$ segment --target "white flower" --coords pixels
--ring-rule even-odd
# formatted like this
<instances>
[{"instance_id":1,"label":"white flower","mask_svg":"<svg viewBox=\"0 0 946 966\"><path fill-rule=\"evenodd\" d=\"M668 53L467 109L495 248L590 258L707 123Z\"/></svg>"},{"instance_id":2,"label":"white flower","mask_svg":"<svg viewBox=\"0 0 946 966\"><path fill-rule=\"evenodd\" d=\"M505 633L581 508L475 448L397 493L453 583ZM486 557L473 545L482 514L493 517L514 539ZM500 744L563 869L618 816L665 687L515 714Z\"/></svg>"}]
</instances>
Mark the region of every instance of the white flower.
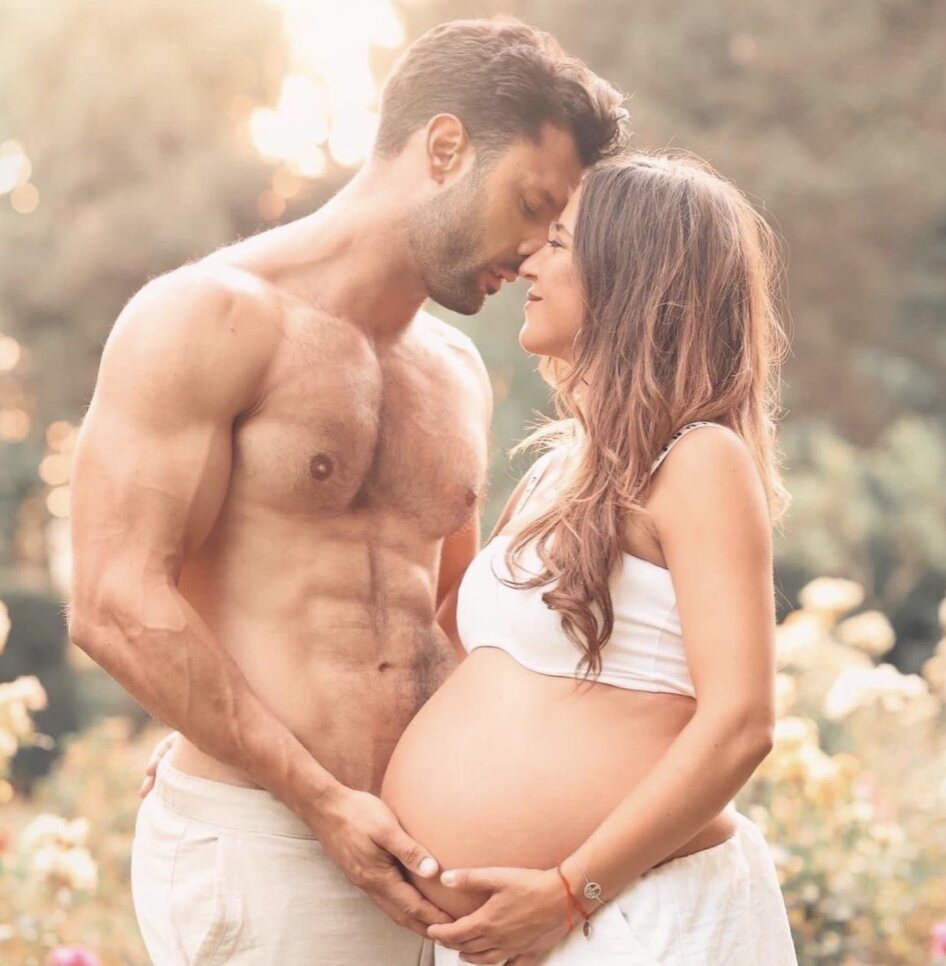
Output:
<instances>
[{"instance_id":1,"label":"white flower","mask_svg":"<svg viewBox=\"0 0 946 966\"><path fill-rule=\"evenodd\" d=\"M33 852L31 864L33 873L40 877L45 878L53 876L57 866L60 849L54 844L45 844L38 848Z\"/></svg>"},{"instance_id":2,"label":"white flower","mask_svg":"<svg viewBox=\"0 0 946 966\"><path fill-rule=\"evenodd\" d=\"M808 779L815 783L822 783L829 782L835 779L838 773L838 766L832 758L818 747L814 745L809 745L799 749L799 759L803 764Z\"/></svg>"},{"instance_id":3,"label":"white flower","mask_svg":"<svg viewBox=\"0 0 946 966\"><path fill-rule=\"evenodd\" d=\"M87 818L81 817L67 822L59 835L59 840L66 845L74 847L82 846L86 845L90 824Z\"/></svg>"},{"instance_id":4,"label":"white flower","mask_svg":"<svg viewBox=\"0 0 946 966\"><path fill-rule=\"evenodd\" d=\"M64 884L73 890L91 892L97 887L98 875L97 865L87 850L81 847L63 848L58 844L51 843L41 846L32 854L32 872L52 884Z\"/></svg>"},{"instance_id":5,"label":"white flower","mask_svg":"<svg viewBox=\"0 0 946 966\"><path fill-rule=\"evenodd\" d=\"M61 852L59 866L60 877L73 889L78 891L93 892L97 886L98 876L97 865L87 850L83 848L72 848Z\"/></svg>"},{"instance_id":6,"label":"white flower","mask_svg":"<svg viewBox=\"0 0 946 966\"><path fill-rule=\"evenodd\" d=\"M4 727L0 727L0 762L6 761L12 758L16 753L19 747L19 743L15 735Z\"/></svg>"},{"instance_id":7,"label":"white flower","mask_svg":"<svg viewBox=\"0 0 946 966\"><path fill-rule=\"evenodd\" d=\"M839 615L860 606L864 599L864 588L855 581L840 578L822 577L811 581L799 592L799 601L805 609Z\"/></svg>"},{"instance_id":8,"label":"white flower","mask_svg":"<svg viewBox=\"0 0 946 966\"><path fill-rule=\"evenodd\" d=\"M823 708L825 716L832 720L841 720L863 705L868 704L873 695L872 680L873 668L854 668L843 669L833 683L825 698Z\"/></svg>"},{"instance_id":9,"label":"white flower","mask_svg":"<svg viewBox=\"0 0 946 966\"><path fill-rule=\"evenodd\" d=\"M836 629L837 638L843 643L860 649L875 657L879 657L891 650L896 641L895 631L886 616L878 611L866 611L845 620Z\"/></svg>"},{"instance_id":10,"label":"white flower","mask_svg":"<svg viewBox=\"0 0 946 966\"><path fill-rule=\"evenodd\" d=\"M788 614L776 629L776 647L779 666L793 665L803 667L816 661L819 647L826 640L826 628L823 620L813 613L800 610Z\"/></svg>"},{"instance_id":11,"label":"white flower","mask_svg":"<svg viewBox=\"0 0 946 966\"><path fill-rule=\"evenodd\" d=\"M847 668L838 675L824 701L824 714L830 719L839 721L860 707L874 705L889 713L899 713L909 707L914 714L925 718L930 712L935 713L935 700L931 702L927 683L917 674L901 674L893 665L885 663L872 668Z\"/></svg>"},{"instance_id":12,"label":"white flower","mask_svg":"<svg viewBox=\"0 0 946 966\"><path fill-rule=\"evenodd\" d=\"M789 674L777 673L775 683L775 695L776 715L780 718L786 716L794 703L797 695L797 688L795 680Z\"/></svg>"},{"instance_id":13,"label":"white flower","mask_svg":"<svg viewBox=\"0 0 946 966\"><path fill-rule=\"evenodd\" d=\"M55 843L59 841L67 826L66 820L56 815L43 813L34 818L22 832L20 841L23 851L32 852L50 843Z\"/></svg>"},{"instance_id":14,"label":"white flower","mask_svg":"<svg viewBox=\"0 0 946 966\"><path fill-rule=\"evenodd\" d=\"M22 701L30 711L39 711L47 708L48 700L45 690L37 677L32 675L18 677L12 684L12 694Z\"/></svg>"},{"instance_id":15,"label":"white flower","mask_svg":"<svg viewBox=\"0 0 946 966\"><path fill-rule=\"evenodd\" d=\"M774 744L781 746L790 746L801 747L807 745L817 745L818 741L817 725L814 721L804 718L790 716L782 718L776 722L774 730Z\"/></svg>"},{"instance_id":16,"label":"white flower","mask_svg":"<svg viewBox=\"0 0 946 966\"><path fill-rule=\"evenodd\" d=\"M7 639L11 626L8 609L4 603L0 600L0 653L2 653L5 647Z\"/></svg>"}]
</instances>

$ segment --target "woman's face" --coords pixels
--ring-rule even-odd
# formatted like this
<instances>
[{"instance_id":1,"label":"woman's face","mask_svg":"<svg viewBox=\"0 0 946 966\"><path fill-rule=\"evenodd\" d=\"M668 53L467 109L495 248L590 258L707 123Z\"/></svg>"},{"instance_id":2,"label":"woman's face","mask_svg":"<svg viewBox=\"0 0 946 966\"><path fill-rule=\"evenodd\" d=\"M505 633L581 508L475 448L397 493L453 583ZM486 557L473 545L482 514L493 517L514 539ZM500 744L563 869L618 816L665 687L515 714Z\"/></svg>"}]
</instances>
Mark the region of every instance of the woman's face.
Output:
<instances>
[{"instance_id":1,"label":"woman's face","mask_svg":"<svg viewBox=\"0 0 946 966\"><path fill-rule=\"evenodd\" d=\"M520 265L519 274L531 283L525 308L525 322L519 334L519 342L523 349L530 354L555 357L571 363L575 336L582 324L584 307L582 294L573 259L573 238L581 191L580 187L574 191L562 213L550 224L548 242Z\"/></svg>"}]
</instances>

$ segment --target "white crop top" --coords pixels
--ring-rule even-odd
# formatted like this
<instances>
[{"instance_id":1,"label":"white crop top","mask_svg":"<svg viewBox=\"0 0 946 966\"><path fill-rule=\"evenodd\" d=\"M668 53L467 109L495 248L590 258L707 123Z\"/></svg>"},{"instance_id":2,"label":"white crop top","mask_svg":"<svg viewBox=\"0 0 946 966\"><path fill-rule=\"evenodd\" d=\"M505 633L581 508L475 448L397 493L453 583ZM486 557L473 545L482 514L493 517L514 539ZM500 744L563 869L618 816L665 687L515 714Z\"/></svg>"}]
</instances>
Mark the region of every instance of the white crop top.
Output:
<instances>
[{"instance_id":1,"label":"white crop top","mask_svg":"<svg viewBox=\"0 0 946 966\"><path fill-rule=\"evenodd\" d=\"M457 628L465 651L488 646L502 649L523 666L540 673L564 677L579 677L580 652L562 629L560 614L546 606L541 597L552 584L526 590L505 585L500 578L511 579L504 557L513 533L496 535L471 562L460 583L457 604ZM611 581L614 624L611 637L601 652L602 668L595 681L628 689L696 696L686 662L674 589L669 569L626 553ZM521 550L515 579L522 580L540 573L542 566L532 543ZM537 460L513 516L519 514L547 468L553 454L547 453ZM675 433L654 460L649 473L654 472L680 438L698 427L716 424L704 421L689 423Z\"/></svg>"}]
</instances>

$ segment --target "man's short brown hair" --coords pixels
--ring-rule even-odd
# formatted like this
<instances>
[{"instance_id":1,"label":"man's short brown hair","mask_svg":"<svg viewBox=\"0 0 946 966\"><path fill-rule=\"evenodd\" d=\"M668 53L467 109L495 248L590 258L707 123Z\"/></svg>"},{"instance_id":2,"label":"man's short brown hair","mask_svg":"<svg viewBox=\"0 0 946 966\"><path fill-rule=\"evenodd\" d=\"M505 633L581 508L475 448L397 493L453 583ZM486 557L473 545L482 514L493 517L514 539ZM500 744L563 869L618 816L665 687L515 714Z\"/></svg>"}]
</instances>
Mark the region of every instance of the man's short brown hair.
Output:
<instances>
[{"instance_id":1,"label":"man's short brown hair","mask_svg":"<svg viewBox=\"0 0 946 966\"><path fill-rule=\"evenodd\" d=\"M384 158L399 154L412 134L439 113L448 113L460 118L480 158L491 156L521 138L538 139L542 125L549 123L572 133L582 162L586 166L617 153L623 147L623 95L576 59L566 54L552 35L514 20L469 19L449 22L431 29L409 47L394 68L384 87L375 153Z\"/></svg>"}]
</instances>

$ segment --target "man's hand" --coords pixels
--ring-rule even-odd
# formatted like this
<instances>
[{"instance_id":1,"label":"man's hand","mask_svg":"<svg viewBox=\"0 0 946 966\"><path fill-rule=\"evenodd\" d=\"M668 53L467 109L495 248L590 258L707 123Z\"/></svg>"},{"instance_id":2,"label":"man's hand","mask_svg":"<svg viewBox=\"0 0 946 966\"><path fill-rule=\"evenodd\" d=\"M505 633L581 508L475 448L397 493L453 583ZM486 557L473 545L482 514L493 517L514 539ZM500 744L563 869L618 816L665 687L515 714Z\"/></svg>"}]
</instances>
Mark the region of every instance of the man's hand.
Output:
<instances>
[{"instance_id":1,"label":"man's hand","mask_svg":"<svg viewBox=\"0 0 946 966\"><path fill-rule=\"evenodd\" d=\"M323 847L350 880L365 892L395 922L425 936L428 925L451 923L452 918L427 900L404 878L398 862L425 878L433 878L439 871L439 865L422 847L405 833L388 807L378 798L368 793L345 789L335 804L332 818L318 821L318 828L314 829ZM158 764L173 747L180 734L173 731L158 742L151 754L139 795L143 799L153 787Z\"/></svg>"},{"instance_id":2,"label":"man's hand","mask_svg":"<svg viewBox=\"0 0 946 966\"><path fill-rule=\"evenodd\" d=\"M391 810L378 797L366 792L344 789L333 802L331 809L323 809L312 825L323 847L351 882L358 887L395 922L426 938L429 925L451 923L453 918L431 903L406 880L398 863L423 878L433 878L439 873L439 864L426 850L403 830Z\"/></svg>"},{"instance_id":3,"label":"man's hand","mask_svg":"<svg viewBox=\"0 0 946 966\"><path fill-rule=\"evenodd\" d=\"M179 736L178 732L171 732L160 740L151 753L146 769L145 777L138 791L138 795L142 799L150 792L154 785L158 764L173 747Z\"/></svg>"}]
</instances>

